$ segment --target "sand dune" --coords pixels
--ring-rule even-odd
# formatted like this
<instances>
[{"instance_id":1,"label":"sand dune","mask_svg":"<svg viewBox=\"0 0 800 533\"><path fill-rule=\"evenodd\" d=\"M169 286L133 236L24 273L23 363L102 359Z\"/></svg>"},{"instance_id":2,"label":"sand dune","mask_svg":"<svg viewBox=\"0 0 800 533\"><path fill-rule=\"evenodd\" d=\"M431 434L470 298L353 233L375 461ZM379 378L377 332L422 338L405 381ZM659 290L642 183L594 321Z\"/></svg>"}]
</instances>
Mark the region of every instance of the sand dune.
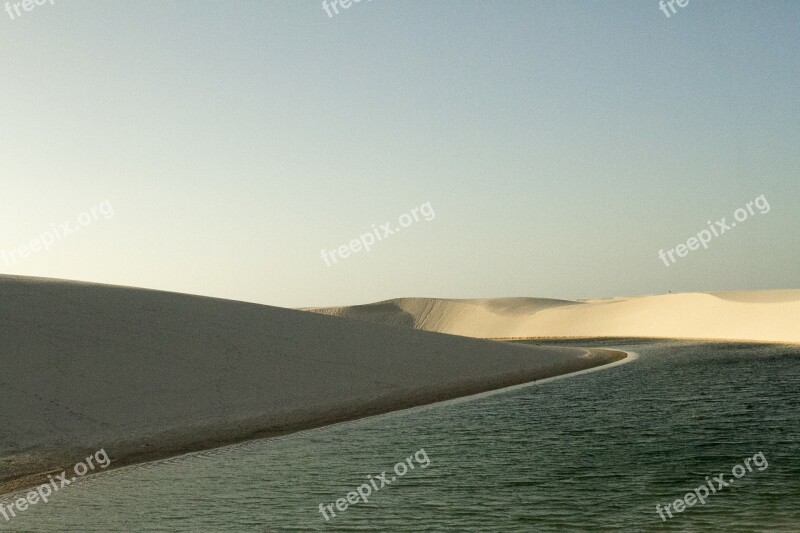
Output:
<instances>
[{"instance_id":1,"label":"sand dune","mask_svg":"<svg viewBox=\"0 0 800 533\"><path fill-rule=\"evenodd\" d=\"M578 301L553 300L532 298L510 298L457 300L418 298L404 298L360 306L314 309L319 313L446 333L484 338L549 337L652 337L718 339L800 343L800 290L777 290L709 293L691 293Z\"/></svg>"},{"instance_id":2,"label":"sand dune","mask_svg":"<svg viewBox=\"0 0 800 533\"><path fill-rule=\"evenodd\" d=\"M200 449L257 436L268 436L497 388L592 367L625 357L621 352L559 348L542 349L383 326L281 308L156 291L52 280L0 276L0 405L4 406L0 444L0 492L42 480L41 472L68 467L103 447L116 465Z\"/></svg>"}]
</instances>

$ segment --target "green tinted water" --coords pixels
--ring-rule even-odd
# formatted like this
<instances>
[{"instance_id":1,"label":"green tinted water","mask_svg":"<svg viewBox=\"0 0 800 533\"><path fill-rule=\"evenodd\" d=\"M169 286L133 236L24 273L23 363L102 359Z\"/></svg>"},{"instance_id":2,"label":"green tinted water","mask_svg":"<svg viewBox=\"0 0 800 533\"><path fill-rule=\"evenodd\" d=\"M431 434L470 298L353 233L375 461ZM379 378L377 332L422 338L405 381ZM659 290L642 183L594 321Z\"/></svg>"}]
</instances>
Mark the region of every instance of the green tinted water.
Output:
<instances>
[{"instance_id":1,"label":"green tinted water","mask_svg":"<svg viewBox=\"0 0 800 533\"><path fill-rule=\"evenodd\" d=\"M675 342L630 344L642 357L624 365L474 399L432 406L271 440L266 440L109 472L86 479L65 489L51 503L35 506L9 524L0 519L0 531L308 531L313 530L394 531L800 531L800 347ZM769 467L756 469L664 523L656 512L656 504L670 504L721 472L729 480L732 467L762 451ZM397 479L326 522L318 504L331 504L383 470ZM400 478L391 468L423 447L431 463L426 469L418 465ZM621 346L620 341L593 344Z\"/></svg>"}]
</instances>

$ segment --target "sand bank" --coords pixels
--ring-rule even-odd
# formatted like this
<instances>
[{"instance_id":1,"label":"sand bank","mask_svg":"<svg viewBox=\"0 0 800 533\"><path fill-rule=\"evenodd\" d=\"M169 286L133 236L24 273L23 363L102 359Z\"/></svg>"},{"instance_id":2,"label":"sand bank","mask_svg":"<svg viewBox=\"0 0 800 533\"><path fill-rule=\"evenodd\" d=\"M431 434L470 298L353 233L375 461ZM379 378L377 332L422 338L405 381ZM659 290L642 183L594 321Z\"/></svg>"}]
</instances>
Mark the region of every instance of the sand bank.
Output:
<instances>
[{"instance_id":1,"label":"sand bank","mask_svg":"<svg viewBox=\"0 0 800 533\"><path fill-rule=\"evenodd\" d=\"M586 369L624 358L623 352L521 346L367 323L288 309L164 292L66 281L0 276L0 405L4 406L0 439L0 493L39 482L49 473L67 468L103 447L116 466L232 443L245 439L269 436L443 400Z\"/></svg>"}]
</instances>

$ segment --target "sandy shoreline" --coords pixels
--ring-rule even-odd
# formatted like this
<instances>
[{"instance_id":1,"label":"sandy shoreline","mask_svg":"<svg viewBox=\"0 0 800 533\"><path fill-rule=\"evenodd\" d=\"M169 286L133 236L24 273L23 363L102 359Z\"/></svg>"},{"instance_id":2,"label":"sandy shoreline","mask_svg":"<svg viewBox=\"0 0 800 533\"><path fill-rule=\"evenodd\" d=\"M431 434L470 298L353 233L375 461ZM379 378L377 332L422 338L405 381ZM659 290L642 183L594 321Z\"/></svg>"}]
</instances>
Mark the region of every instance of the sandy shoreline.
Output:
<instances>
[{"instance_id":1,"label":"sandy shoreline","mask_svg":"<svg viewBox=\"0 0 800 533\"><path fill-rule=\"evenodd\" d=\"M278 435L473 394L588 369L625 358L625 353L608 350L558 347L533 347L371 324L307 312L165 292L54 280L0 276L0 351L5 361L0 381L0 403L6 407L4 430L0 435L0 494L41 483L49 473L60 473L100 449L105 449L114 467L182 454L247 440Z\"/></svg>"},{"instance_id":2,"label":"sandy shoreline","mask_svg":"<svg viewBox=\"0 0 800 533\"><path fill-rule=\"evenodd\" d=\"M452 400L466 400L484 393L498 393L520 386L526 386L555 379L566 378L626 362L630 355L620 350L595 349L589 350L601 363L572 372L542 377L540 372L488 379L451 387L435 392L413 396L392 397L362 405L345 407L315 416L298 415L285 423L265 427L256 420L230 427L181 429L156 436L148 443L133 443L129 442L113 443L104 449L116 451L108 470L226 446L253 440L289 435L303 431L418 407L428 406ZM48 476L71 470L74 464L69 462L70 458L64 456L61 462L44 470L0 482L0 497L30 488L48 481ZM208 439L197 440L193 437L198 429L209 432ZM73 461L81 461L82 455L74 455ZM152 448L152 442L159 442L158 447ZM87 448L85 454L94 453Z\"/></svg>"},{"instance_id":3,"label":"sandy shoreline","mask_svg":"<svg viewBox=\"0 0 800 533\"><path fill-rule=\"evenodd\" d=\"M646 340L654 342L665 341L680 341L710 343L730 343L763 344L785 345L789 346L800 345L800 341L784 341L774 340L723 338L693 337L640 336L621 336L600 336L596 337L574 336L536 336L532 337L528 336L520 337L484 337L488 340L503 342L530 341L551 342L571 341L573 342L588 341L595 342L599 340L617 341L621 344L625 344L626 339Z\"/></svg>"}]
</instances>

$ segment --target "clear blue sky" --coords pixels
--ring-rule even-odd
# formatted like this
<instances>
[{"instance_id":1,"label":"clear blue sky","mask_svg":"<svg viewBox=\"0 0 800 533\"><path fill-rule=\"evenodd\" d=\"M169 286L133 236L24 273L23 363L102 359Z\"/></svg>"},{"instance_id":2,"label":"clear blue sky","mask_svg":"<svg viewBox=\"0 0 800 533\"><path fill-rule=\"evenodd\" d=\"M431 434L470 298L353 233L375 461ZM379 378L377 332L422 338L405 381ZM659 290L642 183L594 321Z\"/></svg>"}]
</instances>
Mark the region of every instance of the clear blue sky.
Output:
<instances>
[{"instance_id":1,"label":"clear blue sky","mask_svg":"<svg viewBox=\"0 0 800 533\"><path fill-rule=\"evenodd\" d=\"M654 1L361 1L329 19L319 1L54 1L14 18L0 12L0 181L0 249L11 251L107 199L115 216L100 219L28 258L0 265L5 273L85 280L193 293L292 307L360 303L402 296L468 297L523 296L582 298L680 291L798 287L800 215L800 2L690 2L668 19ZM668 268L657 257L659 249L672 247L764 193L772 208ZM428 201L437 214L328 268L320 255Z\"/></svg>"}]
</instances>

